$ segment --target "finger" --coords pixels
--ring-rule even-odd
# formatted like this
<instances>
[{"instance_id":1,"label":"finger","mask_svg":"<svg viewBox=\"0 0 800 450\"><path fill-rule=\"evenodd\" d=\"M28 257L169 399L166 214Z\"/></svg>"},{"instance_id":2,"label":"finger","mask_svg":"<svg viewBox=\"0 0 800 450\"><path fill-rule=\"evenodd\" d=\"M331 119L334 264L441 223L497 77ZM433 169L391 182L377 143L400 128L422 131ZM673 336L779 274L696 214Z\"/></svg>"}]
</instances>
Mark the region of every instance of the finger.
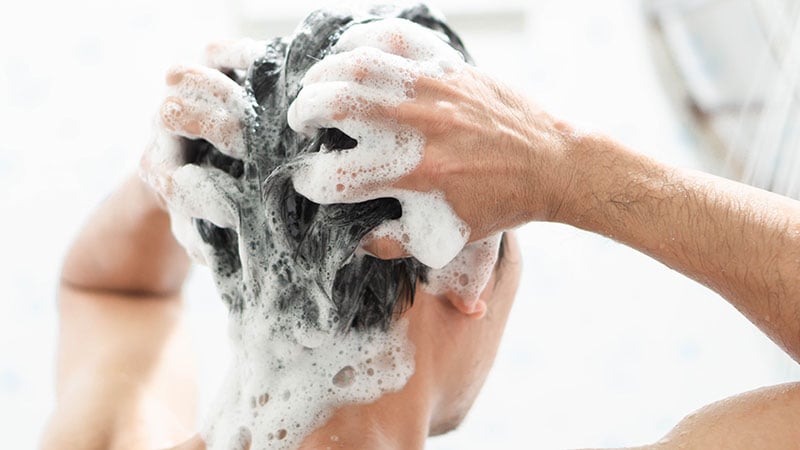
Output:
<instances>
[{"instance_id":1,"label":"finger","mask_svg":"<svg viewBox=\"0 0 800 450\"><path fill-rule=\"evenodd\" d=\"M311 84L303 88L287 110L287 120L290 127L295 131L309 136L314 134L320 128L338 128L356 140L372 132L373 126L367 123L367 119L376 115L376 110L386 110L404 101L406 97L395 92L389 91L384 91L350 82L342 81L334 81Z\"/></svg>"},{"instance_id":2,"label":"finger","mask_svg":"<svg viewBox=\"0 0 800 450\"><path fill-rule=\"evenodd\" d=\"M425 265L434 269L442 268L453 260L466 245L469 235L469 228L455 213L442 194L434 192L419 192L395 189L386 191L383 196L389 196L398 199L402 208L402 215L398 219L384 222L370 232L372 238L388 238L400 243L406 253L412 255Z\"/></svg>"},{"instance_id":3,"label":"finger","mask_svg":"<svg viewBox=\"0 0 800 450\"><path fill-rule=\"evenodd\" d=\"M417 61L435 61L450 64L458 64L464 62L463 56L448 44L433 31L415 23L404 19L392 18L355 25L347 29L342 35L334 47L335 52L343 52L364 46L373 47L389 53Z\"/></svg>"},{"instance_id":4,"label":"finger","mask_svg":"<svg viewBox=\"0 0 800 450\"><path fill-rule=\"evenodd\" d=\"M168 68L165 80L167 86L179 89L185 89L188 95L205 95L209 93L215 96L221 97L225 97L243 93L244 91L242 87L219 71L205 66L193 64L190 65L178 64Z\"/></svg>"},{"instance_id":5,"label":"finger","mask_svg":"<svg viewBox=\"0 0 800 450\"><path fill-rule=\"evenodd\" d=\"M167 83L170 88L169 92L173 100L177 98L184 108L191 108L187 117L197 116L208 114L219 116L224 115L227 123L239 123L240 126L255 115L252 103L246 93L245 89L219 71L201 66L175 66L167 73ZM241 157L244 147L227 147L218 149L234 157ZM238 143L239 139L230 139L231 143ZM167 110L166 113L174 112L187 113L178 111ZM174 105L170 105L170 109L175 109Z\"/></svg>"},{"instance_id":6,"label":"finger","mask_svg":"<svg viewBox=\"0 0 800 450\"><path fill-rule=\"evenodd\" d=\"M219 69L247 69L252 63L266 54L267 44L265 41L261 41L245 38L245 39L221 41L209 44L206 48L205 55L205 61L208 66Z\"/></svg>"},{"instance_id":7,"label":"finger","mask_svg":"<svg viewBox=\"0 0 800 450\"><path fill-rule=\"evenodd\" d=\"M402 243L390 237L377 237L373 234L369 234L362 239L361 248L368 254L384 260L399 259L411 256L406 250Z\"/></svg>"},{"instance_id":8,"label":"finger","mask_svg":"<svg viewBox=\"0 0 800 450\"><path fill-rule=\"evenodd\" d=\"M177 241L186 251L191 260L200 265L209 266L209 261L214 261L214 248L209 244L204 241L198 232L193 220L191 217L184 215L173 209L169 209L170 221L170 227L173 235Z\"/></svg>"},{"instance_id":9,"label":"finger","mask_svg":"<svg viewBox=\"0 0 800 450\"><path fill-rule=\"evenodd\" d=\"M366 107L366 102L358 93L358 88L350 83L342 82L331 82L314 84L304 87L299 93L287 110L287 123L294 131L309 136L313 135L319 128L339 128L353 138L354 129L344 130L344 120L354 115L358 110Z\"/></svg>"},{"instance_id":10,"label":"finger","mask_svg":"<svg viewBox=\"0 0 800 450\"><path fill-rule=\"evenodd\" d=\"M191 139L204 139L208 141L222 152L232 156L243 157L246 148L241 120L233 115L220 104L212 105L206 102L189 99L183 100L177 97L170 97L165 100L160 110L160 116L163 123L166 128L176 134Z\"/></svg>"},{"instance_id":11,"label":"finger","mask_svg":"<svg viewBox=\"0 0 800 450\"><path fill-rule=\"evenodd\" d=\"M390 130L384 129L374 129L370 135L355 134L358 144L355 148L339 151L320 152L308 155L297 161L293 168L292 177L295 190L302 195L317 203L323 204L342 203L355 203L382 197L390 197L393 191L392 186L395 182L410 173L421 161L424 142L418 133L409 129ZM334 126L350 134L346 129L353 128L352 123Z\"/></svg>"},{"instance_id":12,"label":"finger","mask_svg":"<svg viewBox=\"0 0 800 450\"><path fill-rule=\"evenodd\" d=\"M395 181L411 172L421 162L424 139L415 130L385 121L376 121L371 118L375 111L388 109L386 97L374 89L347 82L327 82L312 84L304 88L290 107L288 113L288 124L296 131L309 135L322 128L336 128L357 141L356 148L340 151L322 151L306 156L295 165L292 176L295 189L302 195L317 203L354 203L384 196L383 189L388 187Z\"/></svg>"},{"instance_id":13,"label":"finger","mask_svg":"<svg viewBox=\"0 0 800 450\"><path fill-rule=\"evenodd\" d=\"M218 227L238 230L238 215L234 193L239 191L235 180L226 173L216 168L205 168L190 164L181 167L174 171L170 179L168 188L169 192L164 196L170 209L188 217L202 219L209 221Z\"/></svg>"},{"instance_id":14,"label":"finger","mask_svg":"<svg viewBox=\"0 0 800 450\"><path fill-rule=\"evenodd\" d=\"M370 47L360 47L353 50L327 56L309 69L303 79L302 83L305 87L309 84L330 81L350 81L358 83L367 83L382 91L389 89L401 91L402 97L409 98L409 91L412 87L411 82L415 75L416 69L413 62L405 58Z\"/></svg>"},{"instance_id":15,"label":"finger","mask_svg":"<svg viewBox=\"0 0 800 450\"><path fill-rule=\"evenodd\" d=\"M155 121L153 128L153 138L142 156L140 163L140 176L156 193L162 201L166 202L165 196L169 191L170 177L173 172L184 163L182 156L181 144L179 139L167 131L159 121Z\"/></svg>"}]
</instances>

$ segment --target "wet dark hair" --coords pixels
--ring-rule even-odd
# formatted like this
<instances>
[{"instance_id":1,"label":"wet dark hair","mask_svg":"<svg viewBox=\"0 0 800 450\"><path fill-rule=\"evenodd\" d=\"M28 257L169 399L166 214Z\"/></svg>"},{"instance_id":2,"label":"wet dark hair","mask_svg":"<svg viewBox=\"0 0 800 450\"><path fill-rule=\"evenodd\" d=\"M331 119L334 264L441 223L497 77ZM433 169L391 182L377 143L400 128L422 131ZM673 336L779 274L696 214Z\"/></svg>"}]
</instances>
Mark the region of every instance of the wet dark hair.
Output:
<instances>
[{"instance_id":1,"label":"wet dark hair","mask_svg":"<svg viewBox=\"0 0 800 450\"><path fill-rule=\"evenodd\" d=\"M361 239L383 221L400 218L402 210L398 200L385 198L354 204L318 205L296 193L291 182L292 166L306 155L319 151L322 145L334 151L354 148L357 142L337 129L322 129L310 138L295 133L287 124L286 110L301 89L300 81L309 68L328 54L342 32L354 24L390 17L404 18L438 32L445 41L462 54L467 62L473 61L458 36L423 5L400 9L393 7L374 7L372 18L357 21L347 13L325 10L311 13L291 39L280 38L269 41L264 57L254 62L246 74L228 73L230 77L243 85L256 102L256 115L247 126L246 138L248 156L240 160L222 154L205 140L188 141L185 150L186 162L220 170L237 179L247 198L256 197L253 202L235 205L240 214L240 236L233 230L220 228L205 220L195 219L194 224L203 241L213 247L211 266L223 299L235 313L257 299L260 288L259 271L272 271L284 292L279 296L278 309L282 311L300 307L304 320L313 324L320 314L309 295L309 289L321 289L334 305L338 330L388 328L393 319L413 304L416 282L426 280L427 268L414 258L387 261L368 256L352 257ZM233 288L227 280L233 277L244 280ZM272 256L268 261L259 257L259 252Z\"/></svg>"}]
</instances>

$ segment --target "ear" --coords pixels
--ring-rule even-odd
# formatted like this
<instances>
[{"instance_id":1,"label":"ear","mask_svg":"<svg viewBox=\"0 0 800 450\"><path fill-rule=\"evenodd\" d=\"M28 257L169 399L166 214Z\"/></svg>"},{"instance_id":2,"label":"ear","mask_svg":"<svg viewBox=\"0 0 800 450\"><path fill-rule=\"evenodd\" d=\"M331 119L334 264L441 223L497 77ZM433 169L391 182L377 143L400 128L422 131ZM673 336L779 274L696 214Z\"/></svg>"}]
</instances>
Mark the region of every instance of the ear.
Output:
<instances>
[{"instance_id":1,"label":"ear","mask_svg":"<svg viewBox=\"0 0 800 450\"><path fill-rule=\"evenodd\" d=\"M470 302L465 301L462 297L452 292L445 295L446 300L457 310L466 316L471 319L480 319L484 317L487 311L487 306L484 300L480 298L474 301Z\"/></svg>"}]
</instances>

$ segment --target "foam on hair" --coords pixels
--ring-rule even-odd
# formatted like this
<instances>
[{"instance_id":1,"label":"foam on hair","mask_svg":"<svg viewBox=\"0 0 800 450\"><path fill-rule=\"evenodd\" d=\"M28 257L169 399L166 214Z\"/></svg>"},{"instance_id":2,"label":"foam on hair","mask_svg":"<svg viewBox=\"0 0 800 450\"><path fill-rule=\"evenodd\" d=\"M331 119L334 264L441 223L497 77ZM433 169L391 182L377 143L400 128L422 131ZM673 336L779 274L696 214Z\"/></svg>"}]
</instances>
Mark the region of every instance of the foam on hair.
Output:
<instances>
[{"instance_id":1,"label":"foam on hair","mask_svg":"<svg viewBox=\"0 0 800 450\"><path fill-rule=\"evenodd\" d=\"M229 374L201 432L209 449L228 449L241 447L243 436L251 440L251 450L294 448L339 405L373 401L383 394L401 389L413 372L413 348L406 338L406 323L400 314L411 305L418 281L427 282L429 269L413 258L385 262L357 251L362 238L377 226L404 216L402 199L384 198L352 204L320 205L295 192L291 178L303 156L322 151L335 152L354 147L357 141L335 128L311 130L306 134L295 133L287 124L287 109L301 89L301 81L313 64L329 54L343 31L355 24L398 17L425 26L418 32L433 32L470 61L458 37L424 5L404 7L380 6L359 12L323 10L310 14L292 37L273 39L243 77L232 71L227 75L243 85L254 114L240 118L246 127L244 149L235 158L225 155L203 140L185 140L181 155L186 177L198 176L198 201L211 197L224 204L203 216L185 211L171 211L175 229L193 256L211 268L220 296L229 309L229 328L233 360ZM230 217L237 217L237 223L227 223Z\"/></svg>"},{"instance_id":2,"label":"foam on hair","mask_svg":"<svg viewBox=\"0 0 800 450\"><path fill-rule=\"evenodd\" d=\"M305 160L296 169L293 178L295 189L304 196L320 203L354 202L378 197L397 198L404 212L398 219L382 223L373 233L373 237L388 237L402 244L407 252L428 267L441 268L451 261L464 247L469 236L469 226L460 219L440 192L420 192L391 187L393 182L408 174L422 162L425 138L417 129L397 123L384 121L378 127L371 116L376 108L394 108L414 98L417 81L421 78L444 80L456 78L465 65L464 56L449 45L445 39L438 38L420 25L407 20L389 18L349 28L332 48L334 53L310 69L302 81L304 88L289 108L288 123L294 130L307 134L315 132L319 127L334 125L359 142L353 153L323 152Z\"/></svg>"}]
</instances>

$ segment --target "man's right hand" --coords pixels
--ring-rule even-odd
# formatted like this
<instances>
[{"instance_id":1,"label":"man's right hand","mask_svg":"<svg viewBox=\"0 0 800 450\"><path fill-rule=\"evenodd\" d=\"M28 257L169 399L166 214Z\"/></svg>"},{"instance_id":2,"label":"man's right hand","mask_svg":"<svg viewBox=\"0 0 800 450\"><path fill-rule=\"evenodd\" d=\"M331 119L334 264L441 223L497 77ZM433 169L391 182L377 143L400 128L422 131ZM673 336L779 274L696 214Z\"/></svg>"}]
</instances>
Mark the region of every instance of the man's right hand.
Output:
<instances>
[{"instance_id":1,"label":"man's right hand","mask_svg":"<svg viewBox=\"0 0 800 450\"><path fill-rule=\"evenodd\" d=\"M379 22L353 27L342 35L343 46L308 72L304 91L323 92L319 85L344 82L346 95L332 96L323 110L308 109L319 98L310 100L301 93L290 110L290 125L306 132L308 127L340 128L344 133L355 119L379 130L414 129L425 139L419 162L399 175L368 183L348 182L361 176L351 170L373 157L370 152L382 149L356 147L338 155L321 154L311 157L314 173L338 185L325 186L323 198L311 199L326 203L360 201L401 191L439 191L468 228L470 242L536 219L562 222L615 239L645 253L717 291L800 362L800 276L800 202L718 177L664 165L598 135L577 135L566 125L541 112L524 99L467 65L454 63L441 48L442 43L434 34L418 34L410 29L381 27ZM388 102L375 95L375 86L391 85L401 74L413 74L405 93ZM373 254L391 258L405 255L406 243L383 240L366 243ZM305 196L306 179L294 178L295 186ZM439 76L430 70L432 62L446 69ZM292 119L292 111L301 113Z\"/></svg>"},{"instance_id":2,"label":"man's right hand","mask_svg":"<svg viewBox=\"0 0 800 450\"><path fill-rule=\"evenodd\" d=\"M382 21L354 26L343 34L332 55L317 63L305 76L303 89L290 109L288 122L297 131L309 134L319 128L337 128L348 134L357 134L365 127L402 136L403 130L414 129L423 139L424 145L418 162L402 171L377 177L373 175L377 168L392 162L373 155L381 150L362 143L345 152L318 154L308 160L309 169L294 178L297 191L319 203L349 203L390 195L395 190L441 193L457 215L469 228L468 242L476 241L534 220L547 220L554 216L568 187L571 176L570 151L580 140L568 126L536 108L524 98L459 59L458 55L435 35L427 31L418 32L412 24L391 28ZM365 248L380 257L395 258L409 253L403 243L390 239L368 240ZM402 84L405 92L394 92L391 87ZM395 155L394 158L416 158L416 155ZM444 67L444 74L436 74L435 67ZM380 86L382 95L376 92L375 86Z\"/></svg>"}]
</instances>

